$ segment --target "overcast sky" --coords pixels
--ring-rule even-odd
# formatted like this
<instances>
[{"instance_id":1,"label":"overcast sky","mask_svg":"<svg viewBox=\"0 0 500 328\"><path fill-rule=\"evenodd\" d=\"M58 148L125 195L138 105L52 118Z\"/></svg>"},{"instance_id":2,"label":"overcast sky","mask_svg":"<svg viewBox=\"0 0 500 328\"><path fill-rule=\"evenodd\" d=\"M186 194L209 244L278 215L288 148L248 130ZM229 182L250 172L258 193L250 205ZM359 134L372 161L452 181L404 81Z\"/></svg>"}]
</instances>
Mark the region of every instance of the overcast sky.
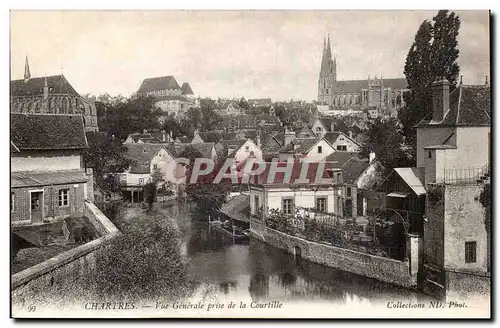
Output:
<instances>
[{"instance_id":1,"label":"overcast sky","mask_svg":"<svg viewBox=\"0 0 500 328\"><path fill-rule=\"evenodd\" d=\"M402 77L405 58L419 26L424 19L432 19L436 11L200 11L50 11L28 12L12 11L11 16L11 79L23 78L25 56L28 55L32 77L63 73L79 93L100 94L104 93L129 95L136 91L144 78L169 75L174 75L179 83L189 82L194 92L202 96L217 97L243 97L249 98L270 97L274 100L295 99L312 100L317 98L317 86L324 36L330 34L333 55L337 57L337 79L366 79L368 74L386 77ZM466 84L482 84L490 69L488 12L458 12L461 19L459 41L461 73Z\"/></svg>"}]
</instances>

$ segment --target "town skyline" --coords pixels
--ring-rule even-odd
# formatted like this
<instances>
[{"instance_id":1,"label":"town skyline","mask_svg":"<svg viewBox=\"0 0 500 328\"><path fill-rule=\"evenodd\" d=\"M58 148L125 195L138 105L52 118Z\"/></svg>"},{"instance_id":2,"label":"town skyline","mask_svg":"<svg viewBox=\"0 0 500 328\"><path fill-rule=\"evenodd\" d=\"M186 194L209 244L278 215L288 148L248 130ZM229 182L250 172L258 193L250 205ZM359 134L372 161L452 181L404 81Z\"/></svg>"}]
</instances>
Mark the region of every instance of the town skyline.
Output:
<instances>
[{"instance_id":1,"label":"town skyline","mask_svg":"<svg viewBox=\"0 0 500 328\"><path fill-rule=\"evenodd\" d=\"M436 11L285 11L281 12L261 11L79 11L11 11L11 79L23 78L25 57L28 56L32 77L64 74L81 93L119 95L128 96L136 91L144 78L173 75L179 83L189 82L195 93L204 97L232 97L315 100L324 38L330 35L332 54L336 57L339 80L366 79L369 75L387 78L402 77L405 59L420 23L425 19L431 20ZM465 84L483 84L490 70L489 43L489 11L456 11L462 22L458 39L460 52L459 61ZM32 33L34 25L45 37ZM88 78L99 72L99 79ZM41 27L40 21L49 23Z\"/></svg>"}]
</instances>

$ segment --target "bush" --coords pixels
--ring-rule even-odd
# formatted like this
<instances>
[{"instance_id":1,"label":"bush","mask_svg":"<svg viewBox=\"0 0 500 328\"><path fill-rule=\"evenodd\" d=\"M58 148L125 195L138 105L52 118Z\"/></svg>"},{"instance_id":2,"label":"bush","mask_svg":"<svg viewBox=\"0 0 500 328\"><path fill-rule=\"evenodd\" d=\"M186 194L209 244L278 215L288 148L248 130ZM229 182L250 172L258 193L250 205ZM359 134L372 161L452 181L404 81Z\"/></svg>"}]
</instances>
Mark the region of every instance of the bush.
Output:
<instances>
[{"instance_id":1,"label":"bush","mask_svg":"<svg viewBox=\"0 0 500 328\"><path fill-rule=\"evenodd\" d=\"M150 216L136 218L122 227L122 234L114 239L104 252L100 253L96 260L96 273L94 277L94 285L99 295L110 298L142 299L169 298L173 299L186 296L192 289L193 285L188 276L188 268L181 255L179 246L180 240L178 233L169 223L167 219L155 213Z\"/></svg>"}]
</instances>

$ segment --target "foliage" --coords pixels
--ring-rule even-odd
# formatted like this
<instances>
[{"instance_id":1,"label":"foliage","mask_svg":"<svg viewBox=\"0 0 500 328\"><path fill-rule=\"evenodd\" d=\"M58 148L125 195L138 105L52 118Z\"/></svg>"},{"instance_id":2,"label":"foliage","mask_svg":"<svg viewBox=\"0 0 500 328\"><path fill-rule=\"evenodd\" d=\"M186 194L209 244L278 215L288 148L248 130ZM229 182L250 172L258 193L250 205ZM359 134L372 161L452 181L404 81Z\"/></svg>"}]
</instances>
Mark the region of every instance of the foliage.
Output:
<instances>
[{"instance_id":1,"label":"foliage","mask_svg":"<svg viewBox=\"0 0 500 328\"><path fill-rule=\"evenodd\" d=\"M177 120L173 117L171 116L167 116L164 120L163 127L162 125L162 130L166 131L168 133L172 132L172 138L175 139L179 137L184 136L189 134L189 130L187 129L186 128L186 124L183 124L182 121Z\"/></svg>"},{"instance_id":2,"label":"foliage","mask_svg":"<svg viewBox=\"0 0 500 328\"><path fill-rule=\"evenodd\" d=\"M149 182L144 186L144 190L146 201L148 205L148 210L151 211L154 203L157 191L156 184L155 182Z\"/></svg>"},{"instance_id":3,"label":"foliage","mask_svg":"<svg viewBox=\"0 0 500 328\"><path fill-rule=\"evenodd\" d=\"M119 139L111 137L105 133L95 132L87 132L87 139L89 147L85 150L84 155L87 166L92 168L94 173L94 177L98 186L106 191L114 192L118 191L120 186L118 177L116 173L121 173L135 163L131 160L126 158L127 148L122 145Z\"/></svg>"},{"instance_id":4,"label":"foliage","mask_svg":"<svg viewBox=\"0 0 500 328\"><path fill-rule=\"evenodd\" d=\"M367 138L362 149L362 156L367 157L370 152L375 152L377 159L385 169L386 173L391 171L394 167L409 167L415 165L415 156L412 149L407 149L405 144L403 135L401 132L401 127L397 119L392 118L386 119L377 118L374 122L370 123L368 131L366 133Z\"/></svg>"},{"instance_id":5,"label":"foliage","mask_svg":"<svg viewBox=\"0 0 500 328\"><path fill-rule=\"evenodd\" d=\"M457 39L460 26L460 18L453 12L449 13L445 10L440 10L433 20L434 24L426 20L421 24L406 58L404 73L411 92L406 100L407 106L401 109L398 115L403 125L403 131L407 144L416 147L416 134L414 126L432 112L432 101L431 84L439 77L445 77L450 83L451 92L457 83L459 72L459 66L457 62L459 53Z\"/></svg>"},{"instance_id":6,"label":"foliage","mask_svg":"<svg viewBox=\"0 0 500 328\"><path fill-rule=\"evenodd\" d=\"M147 129L160 129L159 117L163 115L162 111L154 107L154 98L151 96L133 96L123 101L110 104L106 111L102 129L110 135L114 136L119 139L125 139L129 134L141 132Z\"/></svg>"},{"instance_id":7,"label":"foliage","mask_svg":"<svg viewBox=\"0 0 500 328\"><path fill-rule=\"evenodd\" d=\"M232 189L232 185L231 182L223 180L219 183L215 184L213 182L217 174L225 159L226 158L220 158L214 169L210 174L199 176L195 183L190 183L192 173L192 169L196 158L200 158L203 157L201 153L192 147L187 147L180 155L180 157L190 159L190 164L187 169L186 180L187 181L186 190L187 197L196 204L196 211L194 214L195 218L206 220L209 215L215 217L225 201L228 194Z\"/></svg>"},{"instance_id":8,"label":"foliage","mask_svg":"<svg viewBox=\"0 0 500 328\"><path fill-rule=\"evenodd\" d=\"M163 180L162 174L160 169L158 168L154 168L152 173L151 176L152 181L156 184L157 183Z\"/></svg>"},{"instance_id":9,"label":"foliage","mask_svg":"<svg viewBox=\"0 0 500 328\"><path fill-rule=\"evenodd\" d=\"M195 130L202 131L211 131L218 124L222 121L222 117L215 111L215 102L210 99L202 99L200 102L200 108L191 108L186 112L186 117L179 122L180 128L184 134L188 135L193 136Z\"/></svg>"},{"instance_id":10,"label":"foliage","mask_svg":"<svg viewBox=\"0 0 500 328\"><path fill-rule=\"evenodd\" d=\"M96 257L96 271L93 277L93 283L100 296L112 299L120 299L125 298L139 300L163 299L167 298L174 299L187 295L192 289L192 283L189 278L188 268L181 255L179 246L180 238L178 233L160 213L154 213L153 215L137 217L122 226L122 234L113 239L105 252L98 253Z\"/></svg>"}]
</instances>

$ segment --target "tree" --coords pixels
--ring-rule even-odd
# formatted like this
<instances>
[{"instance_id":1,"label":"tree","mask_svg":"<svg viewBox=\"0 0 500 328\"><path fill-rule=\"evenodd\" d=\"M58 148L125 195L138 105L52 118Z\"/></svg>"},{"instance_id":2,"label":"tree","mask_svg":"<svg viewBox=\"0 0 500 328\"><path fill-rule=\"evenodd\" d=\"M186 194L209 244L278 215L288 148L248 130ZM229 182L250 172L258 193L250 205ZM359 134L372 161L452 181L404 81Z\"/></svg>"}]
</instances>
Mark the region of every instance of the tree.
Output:
<instances>
[{"instance_id":1,"label":"tree","mask_svg":"<svg viewBox=\"0 0 500 328\"><path fill-rule=\"evenodd\" d=\"M220 158L211 174L200 176L195 183L190 183L193 166L196 158L201 158L202 156L200 152L191 147L187 147L180 155L180 157L190 159L190 164L187 169L186 180L186 193L189 199L193 201L196 205L195 217L202 220L207 220L209 215L213 217L217 216L220 209L232 187L230 183L224 180L217 184L213 183L216 176L225 159L226 158Z\"/></svg>"},{"instance_id":2,"label":"tree","mask_svg":"<svg viewBox=\"0 0 500 328\"><path fill-rule=\"evenodd\" d=\"M179 246L180 240L179 233L164 215L153 211L150 215L137 217L120 226L121 234L112 240L103 252L98 252L96 256L96 270L94 275L89 276L89 283L91 287L98 295L107 299L116 299L147 300L166 299L173 300L190 295L193 290L194 284L185 261L182 257Z\"/></svg>"},{"instance_id":3,"label":"tree","mask_svg":"<svg viewBox=\"0 0 500 328\"><path fill-rule=\"evenodd\" d=\"M433 82L439 77L445 77L450 83L451 92L455 87L459 74L459 66L457 62L459 53L457 40L460 26L460 18L453 12L449 13L445 10L441 10L433 19L434 25L426 20L421 24L406 58L404 72L410 91L409 96L406 100L407 106L401 109L398 115L403 125L402 133L405 137L405 144L416 147L416 134L414 126L432 112L432 94L431 87Z\"/></svg>"},{"instance_id":4,"label":"tree","mask_svg":"<svg viewBox=\"0 0 500 328\"><path fill-rule=\"evenodd\" d=\"M433 18L434 23L433 30L433 40L430 54L431 54L432 73L435 78L441 76L447 78L450 83L452 91L458 82L458 80L460 69L457 62L459 55L458 42L457 40L461 23L459 18L454 12L448 13L448 10L440 10L437 15Z\"/></svg>"},{"instance_id":5,"label":"tree","mask_svg":"<svg viewBox=\"0 0 500 328\"><path fill-rule=\"evenodd\" d=\"M107 108L104 120L105 129L109 134L114 136L119 139L124 139L130 134L140 132L149 129L159 129L160 127L159 117L163 115L162 111L154 107L154 98L151 96L142 96L133 96L125 100L109 104L109 108Z\"/></svg>"},{"instance_id":6,"label":"tree","mask_svg":"<svg viewBox=\"0 0 500 328\"><path fill-rule=\"evenodd\" d=\"M174 139L178 137L180 137L189 134L189 130L186 130L185 125L181 124L181 121L176 120L173 116L168 116L165 120L163 124L162 129L169 133L171 132Z\"/></svg>"},{"instance_id":7,"label":"tree","mask_svg":"<svg viewBox=\"0 0 500 328\"><path fill-rule=\"evenodd\" d=\"M370 152L374 152L378 160L386 170L388 174L393 168L400 167L410 167L415 165L415 158L413 149L407 149L404 143L404 138L401 129L400 123L394 118L384 120L378 117L373 123L371 123L367 132L367 139L363 147L361 154L363 157L367 157Z\"/></svg>"},{"instance_id":8,"label":"tree","mask_svg":"<svg viewBox=\"0 0 500 328\"><path fill-rule=\"evenodd\" d=\"M84 155L85 161L87 166L92 168L97 185L106 191L115 192L120 189L119 178L118 180L117 174L122 172L135 163L126 157L127 152L127 148L123 146L119 139L111 137L111 136L101 132L87 132L87 139L89 147L85 150Z\"/></svg>"}]
</instances>

